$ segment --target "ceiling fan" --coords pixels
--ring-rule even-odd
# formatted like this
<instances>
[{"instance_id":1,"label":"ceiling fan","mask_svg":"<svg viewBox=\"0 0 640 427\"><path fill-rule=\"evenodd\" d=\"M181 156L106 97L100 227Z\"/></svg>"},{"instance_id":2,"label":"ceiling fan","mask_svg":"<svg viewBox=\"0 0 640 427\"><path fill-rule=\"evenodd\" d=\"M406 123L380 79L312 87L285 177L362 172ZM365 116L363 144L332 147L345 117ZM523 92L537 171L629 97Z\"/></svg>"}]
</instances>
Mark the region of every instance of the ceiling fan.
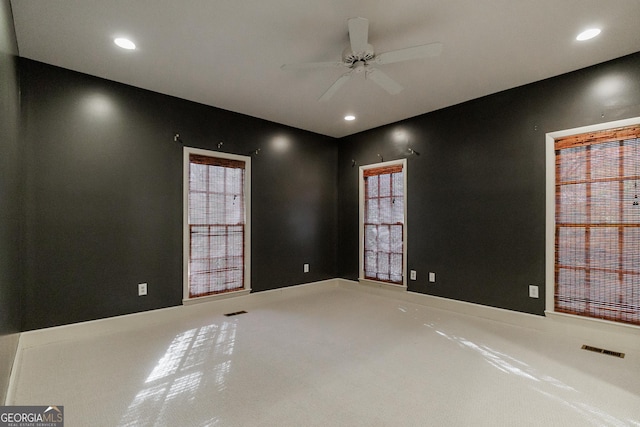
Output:
<instances>
[{"instance_id":1,"label":"ceiling fan","mask_svg":"<svg viewBox=\"0 0 640 427\"><path fill-rule=\"evenodd\" d=\"M442 43L432 43L376 54L372 45L368 43L368 33L369 21L364 18L359 17L348 19L348 26L350 45L345 48L342 55L342 61L302 63L298 64L285 64L280 68L285 69L344 68L348 70L331 85L318 100L327 101L355 74L364 73L365 78L373 81L390 94L396 94L404 89L401 85L373 65L381 65L411 60L437 56L442 52L443 47Z\"/></svg>"}]
</instances>

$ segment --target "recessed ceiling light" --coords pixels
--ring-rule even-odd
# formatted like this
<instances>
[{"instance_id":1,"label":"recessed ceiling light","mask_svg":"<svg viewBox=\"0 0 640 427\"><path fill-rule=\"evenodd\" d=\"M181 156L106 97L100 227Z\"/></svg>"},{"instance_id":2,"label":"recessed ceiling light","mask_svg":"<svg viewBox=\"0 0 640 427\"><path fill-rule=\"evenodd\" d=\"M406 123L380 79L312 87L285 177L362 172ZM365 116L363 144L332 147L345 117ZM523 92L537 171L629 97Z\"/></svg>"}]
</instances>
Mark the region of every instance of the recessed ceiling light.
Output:
<instances>
[{"instance_id":1,"label":"recessed ceiling light","mask_svg":"<svg viewBox=\"0 0 640 427\"><path fill-rule=\"evenodd\" d=\"M114 38L114 43L118 46L124 49L130 50L134 50L136 47L134 43L130 40L125 38Z\"/></svg>"},{"instance_id":2,"label":"recessed ceiling light","mask_svg":"<svg viewBox=\"0 0 640 427\"><path fill-rule=\"evenodd\" d=\"M583 41L591 39L599 35L601 31L601 30L597 28L593 28L582 32L576 38L576 40L581 41Z\"/></svg>"},{"instance_id":3,"label":"recessed ceiling light","mask_svg":"<svg viewBox=\"0 0 640 427\"><path fill-rule=\"evenodd\" d=\"M352 121L355 120L355 116L351 115L348 115L344 117L344 120L348 121Z\"/></svg>"}]
</instances>

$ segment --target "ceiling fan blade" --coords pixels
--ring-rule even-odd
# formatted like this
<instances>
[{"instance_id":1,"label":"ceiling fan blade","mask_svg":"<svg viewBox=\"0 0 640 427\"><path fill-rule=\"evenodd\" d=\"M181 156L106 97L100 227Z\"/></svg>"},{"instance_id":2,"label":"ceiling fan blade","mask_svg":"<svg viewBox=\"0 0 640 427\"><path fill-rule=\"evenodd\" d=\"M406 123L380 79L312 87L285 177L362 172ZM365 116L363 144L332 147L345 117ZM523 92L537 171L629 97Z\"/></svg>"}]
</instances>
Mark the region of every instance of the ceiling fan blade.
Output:
<instances>
[{"instance_id":1,"label":"ceiling fan blade","mask_svg":"<svg viewBox=\"0 0 640 427\"><path fill-rule=\"evenodd\" d=\"M366 51L368 46L368 30L369 22L367 19L358 17L359 18L352 18L348 19L348 25L351 49L353 53L358 54Z\"/></svg>"},{"instance_id":2,"label":"ceiling fan blade","mask_svg":"<svg viewBox=\"0 0 640 427\"><path fill-rule=\"evenodd\" d=\"M333 83L327 90L317 101L327 101L351 78L352 72L349 72L344 74Z\"/></svg>"},{"instance_id":3,"label":"ceiling fan blade","mask_svg":"<svg viewBox=\"0 0 640 427\"><path fill-rule=\"evenodd\" d=\"M282 65L280 69L287 70L304 69L327 68L336 68L343 67L346 65L342 62L333 61L335 62L314 62L306 63L286 64Z\"/></svg>"},{"instance_id":4,"label":"ceiling fan blade","mask_svg":"<svg viewBox=\"0 0 640 427\"><path fill-rule=\"evenodd\" d=\"M381 71L375 68L371 68L366 71L365 77L375 82L386 91L391 94L396 94L402 91L403 87L394 80L387 75Z\"/></svg>"},{"instance_id":5,"label":"ceiling fan blade","mask_svg":"<svg viewBox=\"0 0 640 427\"><path fill-rule=\"evenodd\" d=\"M424 58L437 56L441 54L443 47L442 43L432 43L423 45L391 51L376 55L375 62L379 64L386 64Z\"/></svg>"}]
</instances>

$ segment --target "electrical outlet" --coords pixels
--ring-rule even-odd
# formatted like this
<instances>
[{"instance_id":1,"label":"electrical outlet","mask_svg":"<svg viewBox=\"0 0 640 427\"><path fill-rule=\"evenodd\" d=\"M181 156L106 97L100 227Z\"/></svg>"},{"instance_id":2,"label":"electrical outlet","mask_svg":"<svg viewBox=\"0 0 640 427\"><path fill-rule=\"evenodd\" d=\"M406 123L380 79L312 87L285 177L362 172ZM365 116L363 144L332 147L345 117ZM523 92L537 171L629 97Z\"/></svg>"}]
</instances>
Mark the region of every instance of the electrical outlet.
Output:
<instances>
[{"instance_id":1,"label":"electrical outlet","mask_svg":"<svg viewBox=\"0 0 640 427\"><path fill-rule=\"evenodd\" d=\"M539 292L538 286L534 285L529 285L529 297L534 298L539 298Z\"/></svg>"},{"instance_id":2,"label":"electrical outlet","mask_svg":"<svg viewBox=\"0 0 640 427\"><path fill-rule=\"evenodd\" d=\"M305 263L303 267L303 271L304 273L308 273L309 271L309 264L307 263Z\"/></svg>"},{"instance_id":3,"label":"electrical outlet","mask_svg":"<svg viewBox=\"0 0 640 427\"><path fill-rule=\"evenodd\" d=\"M415 270L411 270L410 273L410 280L417 280L417 272Z\"/></svg>"},{"instance_id":4,"label":"electrical outlet","mask_svg":"<svg viewBox=\"0 0 640 427\"><path fill-rule=\"evenodd\" d=\"M436 276L435 272L429 272L429 282L434 283L436 282Z\"/></svg>"},{"instance_id":5,"label":"electrical outlet","mask_svg":"<svg viewBox=\"0 0 640 427\"><path fill-rule=\"evenodd\" d=\"M147 295L147 283L142 283L138 284L138 296L142 296Z\"/></svg>"}]
</instances>

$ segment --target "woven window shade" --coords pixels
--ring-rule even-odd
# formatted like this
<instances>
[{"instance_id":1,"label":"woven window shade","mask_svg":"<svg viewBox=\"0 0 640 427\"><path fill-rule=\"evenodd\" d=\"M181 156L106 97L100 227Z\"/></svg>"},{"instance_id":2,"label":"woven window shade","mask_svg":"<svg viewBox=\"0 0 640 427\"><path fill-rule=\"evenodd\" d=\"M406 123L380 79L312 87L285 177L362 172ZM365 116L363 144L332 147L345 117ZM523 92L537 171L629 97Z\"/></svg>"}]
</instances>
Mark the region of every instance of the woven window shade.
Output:
<instances>
[{"instance_id":1,"label":"woven window shade","mask_svg":"<svg viewBox=\"0 0 640 427\"><path fill-rule=\"evenodd\" d=\"M189 186L188 219L190 236L189 271L189 294L190 298L228 292L244 288L244 245L245 221L244 198L244 162L191 154L189 158Z\"/></svg>"},{"instance_id":2,"label":"woven window shade","mask_svg":"<svg viewBox=\"0 0 640 427\"><path fill-rule=\"evenodd\" d=\"M364 274L365 278L397 284L403 284L404 247L403 243L404 229L404 181L402 164L384 167L363 170L365 192L364 201Z\"/></svg>"},{"instance_id":3,"label":"woven window shade","mask_svg":"<svg viewBox=\"0 0 640 427\"><path fill-rule=\"evenodd\" d=\"M555 140L556 166L555 306L556 311L632 324L640 326L640 126L621 128L563 138Z\"/></svg>"}]
</instances>

